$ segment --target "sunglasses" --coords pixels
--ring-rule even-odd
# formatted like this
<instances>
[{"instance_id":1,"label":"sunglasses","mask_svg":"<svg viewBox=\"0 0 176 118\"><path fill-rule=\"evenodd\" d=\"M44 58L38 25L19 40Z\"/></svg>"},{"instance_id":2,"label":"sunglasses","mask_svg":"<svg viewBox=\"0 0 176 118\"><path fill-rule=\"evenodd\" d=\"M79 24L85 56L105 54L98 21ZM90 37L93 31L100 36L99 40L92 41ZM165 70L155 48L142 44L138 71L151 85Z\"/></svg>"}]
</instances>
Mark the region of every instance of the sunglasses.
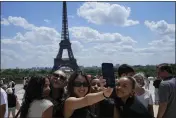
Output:
<instances>
[{"instance_id":1,"label":"sunglasses","mask_svg":"<svg viewBox=\"0 0 176 118\"><path fill-rule=\"evenodd\" d=\"M93 86L98 85L96 86L100 87L100 83L92 83L91 86Z\"/></svg>"},{"instance_id":2,"label":"sunglasses","mask_svg":"<svg viewBox=\"0 0 176 118\"><path fill-rule=\"evenodd\" d=\"M52 75L56 78L60 78L61 80L65 81L65 77L59 74L54 74Z\"/></svg>"},{"instance_id":3,"label":"sunglasses","mask_svg":"<svg viewBox=\"0 0 176 118\"><path fill-rule=\"evenodd\" d=\"M74 87L79 87L83 86L84 87L88 87L90 85L86 82L82 82L84 83L79 82L75 82L74 85Z\"/></svg>"}]
</instances>

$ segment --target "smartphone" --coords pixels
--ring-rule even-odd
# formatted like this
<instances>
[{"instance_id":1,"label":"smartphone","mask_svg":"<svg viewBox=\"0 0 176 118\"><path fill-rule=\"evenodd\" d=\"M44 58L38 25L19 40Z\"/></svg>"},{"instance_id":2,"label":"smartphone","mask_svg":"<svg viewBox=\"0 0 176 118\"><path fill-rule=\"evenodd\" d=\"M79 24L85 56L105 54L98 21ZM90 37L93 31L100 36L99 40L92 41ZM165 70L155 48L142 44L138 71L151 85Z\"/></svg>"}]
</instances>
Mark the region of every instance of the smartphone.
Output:
<instances>
[{"instance_id":1,"label":"smartphone","mask_svg":"<svg viewBox=\"0 0 176 118\"><path fill-rule=\"evenodd\" d=\"M106 87L109 87L114 88L115 86L115 81L114 68L112 63L102 63L102 74L104 79L106 79Z\"/></svg>"}]
</instances>

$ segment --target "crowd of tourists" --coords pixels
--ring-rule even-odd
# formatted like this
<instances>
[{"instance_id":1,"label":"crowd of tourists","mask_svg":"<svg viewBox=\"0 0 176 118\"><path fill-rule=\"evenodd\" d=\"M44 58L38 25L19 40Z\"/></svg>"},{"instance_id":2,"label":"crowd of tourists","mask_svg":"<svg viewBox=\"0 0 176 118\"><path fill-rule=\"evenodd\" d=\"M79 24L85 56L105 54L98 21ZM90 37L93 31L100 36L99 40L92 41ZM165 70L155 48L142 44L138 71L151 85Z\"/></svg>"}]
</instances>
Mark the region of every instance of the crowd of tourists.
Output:
<instances>
[{"instance_id":1,"label":"crowd of tourists","mask_svg":"<svg viewBox=\"0 0 176 118\"><path fill-rule=\"evenodd\" d=\"M132 67L126 64L121 64L117 70L118 77L115 81L115 88L113 88L106 86L106 80L100 75L94 76L89 76L80 71L75 71L67 78L66 74L61 70L54 71L51 76L34 76L30 77L24 85L24 89L25 91L21 106L19 109L17 114L15 114L15 110L18 105L18 99L13 90L13 87L10 87L5 90L1 87L1 91L0 118L8 118L11 111L14 118L20 117L21 118L154 118L154 101L150 92L148 89L149 87L149 82L144 72L136 73ZM157 118L176 118L176 112L174 112L176 107L176 78L172 74L172 70L168 64L161 64L156 67L157 71L157 81L159 80L161 82L154 82L153 85L157 87L158 92L158 97L157 101L159 105L158 113L157 114Z\"/></svg>"},{"instance_id":2,"label":"crowd of tourists","mask_svg":"<svg viewBox=\"0 0 176 118\"><path fill-rule=\"evenodd\" d=\"M0 118L3 118L3 116L6 118L5 116L9 117L10 118L10 114L11 115L14 117L15 117L16 109L19 110L20 106L20 103L19 103L17 95L15 93L15 87L16 83L13 81L7 82L9 83L4 83L4 81L3 81L4 79L2 79L0 84L1 94L1 101L0 116L1 116ZM4 115L4 110L6 111Z\"/></svg>"}]
</instances>

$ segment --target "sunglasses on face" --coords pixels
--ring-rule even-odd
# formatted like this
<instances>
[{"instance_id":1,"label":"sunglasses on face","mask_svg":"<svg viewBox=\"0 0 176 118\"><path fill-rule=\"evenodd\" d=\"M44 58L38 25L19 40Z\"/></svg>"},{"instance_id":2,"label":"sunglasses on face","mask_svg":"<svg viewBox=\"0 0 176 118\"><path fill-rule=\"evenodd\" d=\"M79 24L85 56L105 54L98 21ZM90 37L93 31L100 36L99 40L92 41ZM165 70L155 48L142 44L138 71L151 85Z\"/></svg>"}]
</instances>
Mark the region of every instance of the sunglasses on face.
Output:
<instances>
[{"instance_id":1,"label":"sunglasses on face","mask_svg":"<svg viewBox=\"0 0 176 118\"><path fill-rule=\"evenodd\" d=\"M100 87L100 83L94 83L90 84L93 86L98 85L96 86Z\"/></svg>"},{"instance_id":2,"label":"sunglasses on face","mask_svg":"<svg viewBox=\"0 0 176 118\"><path fill-rule=\"evenodd\" d=\"M84 83L79 82L75 82L74 85L74 87L79 87L83 86L84 87L88 87L90 85L86 82L82 82Z\"/></svg>"}]
</instances>

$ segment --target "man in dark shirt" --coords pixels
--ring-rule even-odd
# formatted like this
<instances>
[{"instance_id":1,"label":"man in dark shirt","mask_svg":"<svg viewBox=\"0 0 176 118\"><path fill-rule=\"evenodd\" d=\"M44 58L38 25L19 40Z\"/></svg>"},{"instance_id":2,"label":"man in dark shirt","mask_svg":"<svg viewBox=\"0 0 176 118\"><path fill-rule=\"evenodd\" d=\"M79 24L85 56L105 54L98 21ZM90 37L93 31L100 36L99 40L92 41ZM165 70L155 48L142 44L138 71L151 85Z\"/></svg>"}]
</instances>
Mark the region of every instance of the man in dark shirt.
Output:
<instances>
[{"instance_id":1,"label":"man in dark shirt","mask_svg":"<svg viewBox=\"0 0 176 118\"><path fill-rule=\"evenodd\" d=\"M155 81L154 79L153 86L158 89L161 82L161 79L156 79Z\"/></svg>"},{"instance_id":2,"label":"man in dark shirt","mask_svg":"<svg viewBox=\"0 0 176 118\"><path fill-rule=\"evenodd\" d=\"M176 111L175 113L176 105L176 78L172 76L172 72L171 67L167 64L160 64L157 68L158 76L164 80L160 83L159 90L159 108L157 118L176 118Z\"/></svg>"},{"instance_id":3,"label":"man in dark shirt","mask_svg":"<svg viewBox=\"0 0 176 118\"><path fill-rule=\"evenodd\" d=\"M157 78L158 79L154 80L153 85L155 88L155 104L158 105L159 99L158 91L159 87L159 86L162 80L161 79L157 77Z\"/></svg>"}]
</instances>

